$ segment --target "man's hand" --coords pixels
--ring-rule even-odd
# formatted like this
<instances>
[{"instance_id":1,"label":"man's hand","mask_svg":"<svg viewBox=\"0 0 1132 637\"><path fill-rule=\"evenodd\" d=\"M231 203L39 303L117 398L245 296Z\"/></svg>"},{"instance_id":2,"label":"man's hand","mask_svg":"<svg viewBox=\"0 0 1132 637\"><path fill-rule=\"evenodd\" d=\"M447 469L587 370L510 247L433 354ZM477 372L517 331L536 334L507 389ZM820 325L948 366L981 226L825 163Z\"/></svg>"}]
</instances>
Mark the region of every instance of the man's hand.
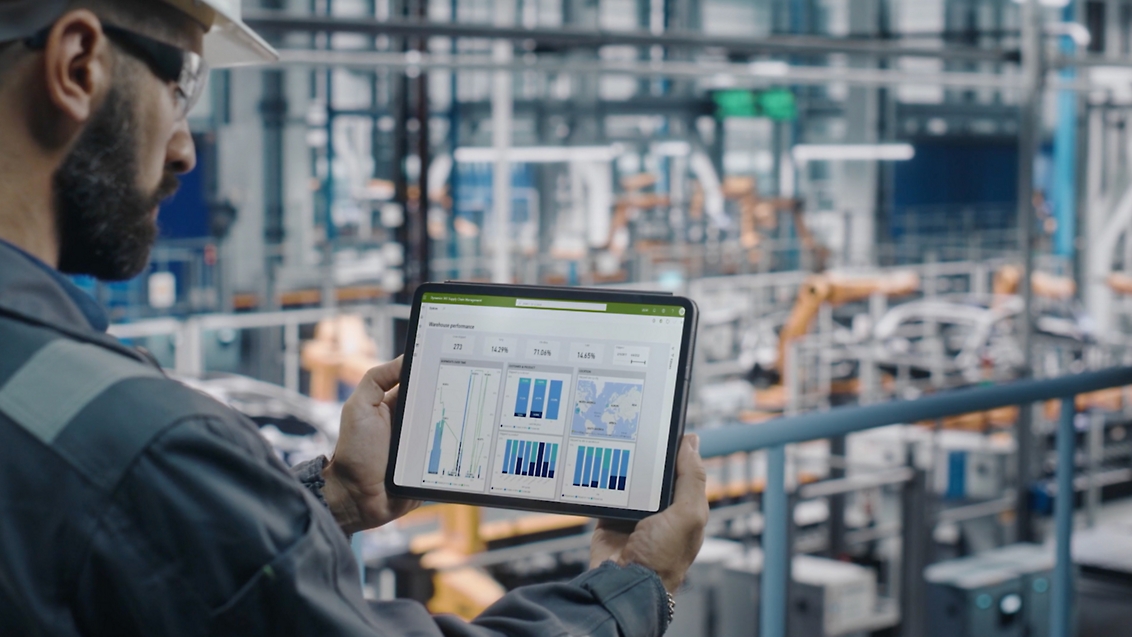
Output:
<instances>
[{"instance_id":1,"label":"man's hand","mask_svg":"<svg viewBox=\"0 0 1132 637\"><path fill-rule=\"evenodd\" d=\"M659 574L668 592L674 593L682 582L688 569L702 546L709 508L706 493L706 472L699 454L699 437L693 434L684 437L677 460L677 474L672 505L663 511L641 521L632 530L616 522L600 521L591 542L591 567L598 567L603 561L611 560L620 564L636 563L651 569Z\"/></svg>"},{"instance_id":2,"label":"man's hand","mask_svg":"<svg viewBox=\"0 0 1132 637\"><path fill-rule=\"evenodd\" d=\"M392 412L397 400L403 359L399 358L391 362L369 370L343 408L339 438L333 458L322 474L326 482L323 492L332 514L347 534L381 526L398 518L419 506L421 502L389 498L385 488L385 480L390 451Z\"/></svg>"}]
</instances>

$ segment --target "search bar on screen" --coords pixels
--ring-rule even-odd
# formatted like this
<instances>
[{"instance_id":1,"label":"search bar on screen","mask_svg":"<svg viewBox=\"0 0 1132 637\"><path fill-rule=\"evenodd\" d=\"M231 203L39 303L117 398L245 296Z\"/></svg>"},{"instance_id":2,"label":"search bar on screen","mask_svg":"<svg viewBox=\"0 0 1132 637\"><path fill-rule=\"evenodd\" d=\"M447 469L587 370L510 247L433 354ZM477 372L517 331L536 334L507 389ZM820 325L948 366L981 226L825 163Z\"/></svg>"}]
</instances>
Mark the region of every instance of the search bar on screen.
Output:
<instances>
[{"instance_id":1,"label":"search bar on screen","mask_svg":"<svg viewBox=\"0 0 1132 637\"><path fill-rule=\"evenodd\" d=\"M547 309L576 310L600 312L605 312L607 309L607 305L602 303L595 303L560 301L518 299L516 302L516 307Z\"/></svg>"}]
</instances>

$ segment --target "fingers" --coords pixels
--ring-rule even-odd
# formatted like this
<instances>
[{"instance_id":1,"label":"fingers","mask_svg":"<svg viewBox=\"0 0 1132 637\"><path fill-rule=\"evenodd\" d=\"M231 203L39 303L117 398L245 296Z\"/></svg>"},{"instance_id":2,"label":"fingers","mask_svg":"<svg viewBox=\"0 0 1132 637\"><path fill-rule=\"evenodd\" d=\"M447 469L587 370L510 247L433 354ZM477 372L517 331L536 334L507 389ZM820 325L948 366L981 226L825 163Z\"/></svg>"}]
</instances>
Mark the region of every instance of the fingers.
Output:
<instances>
[{"instance_id":1,"label":"fingers","mask_svg":"<svg viewBox=\"0 0 1132 637\"><path fill-rule=\"evenodd\" d=\"M636 529L637 522L624 520L603 519L599 519L597 523L597 528L605 531L623 534L627 535L632 533Z\"/></svg>"},{"instance_id":2,"label":"fingers","mask_svg":"<svg viewBox=\"0 0 1132 637\"><path fill-rule=\"evenodd\" d=\"M401 373L403 359L400 357L390 362L370 369L359 384L352 397L366 404L377 406L386 399L386 393L398 385Z\"/></svg>"},{"instance_id":3,"label":"fingers","mask_svg":"<svg viewBox=\"0 0 1132 637\"><path fill-rule=\"evenodd\" d=\"M397 385L385 393L383 403L392 408L395 406L398 400L400 391L400 385Z\"/></svg>"},{"instance_id":4,"label":"fingers","mask_svg":"<svg viewBox=\"0 0 1132 637\"><path fill-rule=\"evenodd\" d=\"M367 372L365 380L375 384L384 391L388 391L397 386L400 380L403 363L403 356L382 365L376 367Z\"/></svg>"},{"instance_id":5,"label":"fingers","mask_svg":"<svg viewBox=\"0 0 1132 637\"><path fill-rule=\"evenodd\" d=\"M703 508L705 517L707 508L706 493L706 470L699 452L699 437L693 433L685 436L682 442L677 459L677 476L674 494L674 503L693 506L697 508Z\"/></svg>"}]
</instances>

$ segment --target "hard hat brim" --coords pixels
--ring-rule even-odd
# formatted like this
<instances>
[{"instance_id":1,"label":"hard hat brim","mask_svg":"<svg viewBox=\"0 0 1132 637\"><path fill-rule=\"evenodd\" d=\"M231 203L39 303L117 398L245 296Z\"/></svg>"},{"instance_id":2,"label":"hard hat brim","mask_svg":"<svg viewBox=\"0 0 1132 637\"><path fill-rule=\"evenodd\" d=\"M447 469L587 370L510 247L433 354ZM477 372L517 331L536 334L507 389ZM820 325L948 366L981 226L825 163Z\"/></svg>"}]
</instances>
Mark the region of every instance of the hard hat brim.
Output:
<instances>
[{"instance_id":1,"label":"hard hat brim","mask_svg":"<svg viewBox=\"0 0 1132 637\"><path fill-rule=\"evenodd\" d=\"M277 51L238 17L230 14L222 8L216 7L216 20L211 29L206 35L204 41L204 57L212 68L228 68L238 66L273 64L279 61L279 55Z\"/></svg>"}]
</instances>

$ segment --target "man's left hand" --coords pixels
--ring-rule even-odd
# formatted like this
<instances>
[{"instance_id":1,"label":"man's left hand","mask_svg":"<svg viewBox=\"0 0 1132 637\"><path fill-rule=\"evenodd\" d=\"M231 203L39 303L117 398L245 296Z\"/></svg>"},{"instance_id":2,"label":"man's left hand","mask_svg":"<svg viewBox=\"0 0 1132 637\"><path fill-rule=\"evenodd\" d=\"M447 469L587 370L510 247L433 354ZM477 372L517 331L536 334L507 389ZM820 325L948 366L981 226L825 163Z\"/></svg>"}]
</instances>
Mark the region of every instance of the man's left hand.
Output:
<instances>
[{"instance_id":1,"label":"man's left hand","mask_svg":"<svg viewBox=\"0 0 1132 637\"><path fill-rule=\"evenodd\" d=\"M419 501L391 498L386 491L385 481L391 441L392 413L397 401L403 359L399 358L392 362L370 369L343 407L340 435L333 458L322 474L326 482L323 492L331 512L347 534L382 526L406 514L421 505Z\"/></svg>"}]
</instances>

